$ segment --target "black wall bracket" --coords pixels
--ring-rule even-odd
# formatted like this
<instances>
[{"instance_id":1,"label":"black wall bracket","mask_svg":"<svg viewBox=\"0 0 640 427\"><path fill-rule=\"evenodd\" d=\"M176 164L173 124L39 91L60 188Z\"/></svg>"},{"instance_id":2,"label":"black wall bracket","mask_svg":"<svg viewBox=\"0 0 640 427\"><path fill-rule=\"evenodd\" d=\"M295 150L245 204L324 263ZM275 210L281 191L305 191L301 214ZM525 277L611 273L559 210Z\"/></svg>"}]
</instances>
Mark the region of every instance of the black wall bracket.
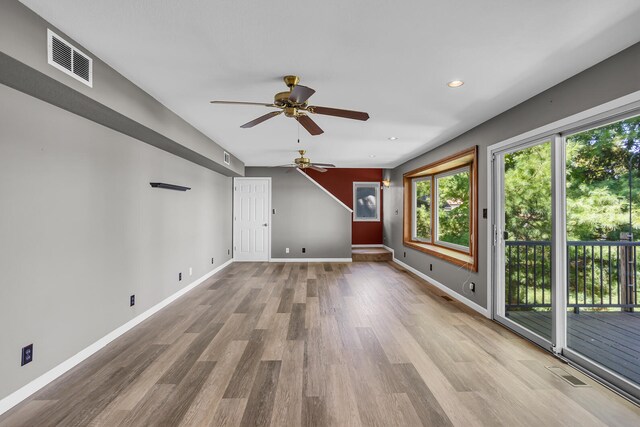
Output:
<instances>
[{"instance_id":1,"label":"black wall bracket","mask_svg":"<svg viewBox=\"0 0 640 427\"><path fill-rule=\"evenodd\" d=\"M159 188L175 190L180 191L186 191L192 189L189 187L187 187L170 184L164 183L155 182L151 182L150 185L154 188Z\"/></svg>"}]
</instances>

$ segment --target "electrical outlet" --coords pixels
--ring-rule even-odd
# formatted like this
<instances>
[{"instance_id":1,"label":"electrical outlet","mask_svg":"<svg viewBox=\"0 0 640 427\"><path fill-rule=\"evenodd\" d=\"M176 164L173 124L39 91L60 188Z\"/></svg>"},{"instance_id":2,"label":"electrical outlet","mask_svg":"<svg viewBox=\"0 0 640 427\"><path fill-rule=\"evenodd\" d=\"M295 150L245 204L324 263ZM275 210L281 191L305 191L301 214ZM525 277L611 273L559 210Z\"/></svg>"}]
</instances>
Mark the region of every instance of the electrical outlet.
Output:
<instances>
[{"instance_id":1,"label":"electrical outlet","mask_svg":"<svg viewBox=\"0 0 640 427\"><path fill-rule=\"evenodd\" d=\"M302 248L302 253L306 253L306 248Z\"/></svg>"},{"instance_id":2,"label":"electrical outlet","mask_svg":"<svg viewBox=\"0 0 640 427\"><path fill-rule=\"evenodd\" d=\"M398 215L399 214L399 210L397 209L395 209L395 215Z\"/></svg>"},{"instance_id":3,"label":"electrical outlet","mask_svg":"<svg viewBox=\"0 0 640 427\"><path fill-rule=\"evenodd\" d=\"M472 292L476 292L475 291L476 284L474 282L470 282L469 284L469 288Z\"/></svg>"},{"instance_id":4,"label":"electrical outlet","mask_svg":"<svg viewBox=\"0 0 640 427\"><path fill-rule=\"evenodd\" d=\"M189 276L192 276L193 272L193 270L191 266L189 269Z\"/></svg>"},{"instance_id":5,"label":"electrical outlet","mask_svg":"<svg viewBox=\"0 0 640 427\"><path fill-rule=\"evenodd\" d=\"M131 295L130 298L130 307L135 305L135 295Z\"/></svg>"},{"instance_id":6,"label":"electrical outlet","mask_svg":"<svg viewBox=\"0 0 640 427\"><path fill-rule=\"evenodd\" d=\"M230 249L228 249L228 255L230 255Z\"/></svg>"},{"instance_id":7,"label":"electrical outlet","mask_svg":"<svg viewBox=\"0 0 640 427\"><path fill-rule=\"evenodd\" d=\"M29 345L22 348L21 357L21 366L23 366L33 361L33 344L29 344Z\"/></svg>"},{"instance_id":8,"label":"electrical outlet","mask_svg":"<svg viewBox=\"0 0 640 427\"><path fill-rule=\"evenodd\" d=\"M211 260L211 264L214 264L214 259L212 256Z\"/></svg>"},{"instance_id":9,"label":"electrical outlet","mask_svg":"<svg viewBox=\"0 0 640 427\"><path fill-rule=\"evenodd\" d=\"M290 252L290 249L289 248L285 248L285 253L289 254L288 253Z\"/></svg>"},{"instance_id":10,"label":"electrical outlet","mask_svg":"<svg viewBox=\"0 0 640 427\"><path fill-rule=\"evenodd\" d=\"M180 282L182 279L182 274L180 271L178 279Z\"/></svg>"},{"instance_id":11,"label":"electrical outlet","mask_svg":"<svg viewBox=\"0 0 640 427\"><path fill-rule=\"evenodd\" d=\"M482 212L483 219L486 219L487 217L488 211L487 213L487 208L484 208Z\"/></svg>"}]
</instances>

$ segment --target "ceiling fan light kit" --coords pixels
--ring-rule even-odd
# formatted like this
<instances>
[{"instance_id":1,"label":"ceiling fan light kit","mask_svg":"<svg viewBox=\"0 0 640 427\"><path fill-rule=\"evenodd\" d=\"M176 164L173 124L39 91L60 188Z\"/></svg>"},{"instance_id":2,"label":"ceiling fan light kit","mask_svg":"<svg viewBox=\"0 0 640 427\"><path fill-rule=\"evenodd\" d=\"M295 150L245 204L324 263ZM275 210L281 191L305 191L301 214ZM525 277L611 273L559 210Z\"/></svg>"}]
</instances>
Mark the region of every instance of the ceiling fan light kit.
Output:
<instances>
[{"instance_id":1,"label":"ceiling fan light kit","mask_svg":"<svg viewBox=\"0 0 640 427\"><path fill-rule=\"evenodd\" d=\"M314 114L325 115L356 120L365 121L369 119L368 113L356 111L325 107L308 105L308 99L315 93L314 89L305 86L299 85L300 78L297 76L289 75L282 78L289 89L290 90L277 93L272 104L265 103L230 101L211 101L211 103L218 104L251 105L263 106L280 109L280 111L273 111L242 125L241 128L251 128L267 120L282 114L290 118L295 118L302 127L313 136L322 134L324 132L307 113Z\"/></svg>"}]
</instances>

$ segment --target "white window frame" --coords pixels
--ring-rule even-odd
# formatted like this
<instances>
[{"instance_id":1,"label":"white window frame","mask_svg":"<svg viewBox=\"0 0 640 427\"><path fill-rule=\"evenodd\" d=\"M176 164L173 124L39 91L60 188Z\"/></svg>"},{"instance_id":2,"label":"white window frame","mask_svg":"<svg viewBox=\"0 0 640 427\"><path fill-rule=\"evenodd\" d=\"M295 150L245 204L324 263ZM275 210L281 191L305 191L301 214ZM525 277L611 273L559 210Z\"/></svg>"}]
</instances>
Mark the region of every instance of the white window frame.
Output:
<instances>
[{"instance_id":1,"label":"white window frame","mask_svg":"<svg viewBox=\"0 0 640 427\"><path fill-rule=\"evenodd\" d=\"M381 182L353 182L353 222L380 222L380 188ZM376 204L376 216L369 218L361 218L357 216L357 201L356 192L358 188L372 188L375 190Z\"/></svg>"},{"instance_id":2,"label":"white window frame","mask_svg":"<svg viewBox=\"0 0 640 427\"><path fill-rule=\"evenodd\" d=\"M452 248L463 252L470 253L470 247L439 240L439 187L438 183L439 179L465 172L469 173L469 190L471 193L471 170L469 166L455 169L438 174L434 176L432 194L433 192L433 203L435 204L434 215L435 218L433 218L434 224L433 230L434 234L433 239L434 243L440 246ZM470 228L469 235L470 242L473 237ZM469 200L471 200L471 194L469 194ZM472 209L470 205L468 209ZM471 210L469 214L471 218Z\"/></svg>"},{"instance_id":3,"label":"white window frame","mask_svg":"<svg viewBox=\"0 0 640 427\"><path fill-rule=\"evenodd\" d=\"M428 239L424 239L417 236L417 182L423 182L428 181L430 184L430 197L431 201L430 205L432 205L433 199L433 184L432 175L427 175L429 176L414 178L412 180L412 212L413 218L411 219L412 225L412 240L420 242L432 244L433 240L433 235ZM433 218L431 218L430 225L430 234L434 230L433 225ZM433 212L433 210L430 206L430 217Z\"/></svg>"}]
</instances>

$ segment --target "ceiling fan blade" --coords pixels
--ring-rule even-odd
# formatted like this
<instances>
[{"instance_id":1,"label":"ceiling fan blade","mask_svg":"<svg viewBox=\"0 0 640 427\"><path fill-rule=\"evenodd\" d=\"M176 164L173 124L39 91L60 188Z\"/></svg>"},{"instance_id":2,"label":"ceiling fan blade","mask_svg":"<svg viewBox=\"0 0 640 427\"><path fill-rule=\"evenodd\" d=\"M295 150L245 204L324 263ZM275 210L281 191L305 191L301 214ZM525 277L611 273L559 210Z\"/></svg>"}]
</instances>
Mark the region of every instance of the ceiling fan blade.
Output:
<instances>
[{"instance_id":1,"label":"ceiling fan blade","mask_svg":"<svg viewBox=\"0 0 640 427\"><path fill-rule=\"evenodd\" d=\"M304 115L296 116L296 120L313 136L322 134L324 131L308 116Z\"/></svg>"},{"instance_id":2,"label":"ceiling fan blade","mask_svg":"<svg viewBox=\"0 0 640 427\"><path fill-rule=\"evenodd\" d=\"M351 119L365 121L369 119L368 113L364 112L332 108L315 106L310 106L307 110L312 113L324 115L327 115Z\"/></svg>"},{"instance_id":3,"label":"ceiling fan blade","mask_svg":"<svg viewBox=\"0 0 640 427\"><path fill-rule=\"evenodd\" d=\"M335 168L336 166L332 164L319 163L315 163L314 161L313 165L323 167Z\"/></svg>"},{"instance_id":4,"label":"ceiling fan blade","mask_svg":"<svg viewBox=\"0 0 640 427\"><path fill-rule=\"evenodd\" d=\"M320 167L316 166L318 165L313 164L308 167L319 172L327 172L327 169Z\"/></svg>"},{"instance_id":5,"label":"ceiling fan blade","mask_svg":"<svg viewBox=\"0 0 640 427\"><path fill-rule=\"evenodd\" d=\"M273 111L242 125L241 128L250 128L267 120L281 114L284 111Z\"/></svg>"},{"instance_id":6,"label":"ceiling fan blade","mask_svg":"<svg viewBox=\"0 0 640 427\"><path fill-rule=\"evenodd\" d=\"M262 103L250 102L230 101L221 101L213 100L215 101L210 101L210 103L215 104L223 104L244 105L254 105L261 106L274 107L276 106L272 103Z\"/></svg>"},{"instance_id":7,"label":"ceiling fan blade","mask_svg":"<svg viewBox=\"0 0 640 427\"><path fill-rule=\"evenodd\" d=\"M305 86L297 85L292 89L289 99L291 101L298 104L302 104L306 102L315 92L315 90Z\"/></svg>"}]
</instances>

